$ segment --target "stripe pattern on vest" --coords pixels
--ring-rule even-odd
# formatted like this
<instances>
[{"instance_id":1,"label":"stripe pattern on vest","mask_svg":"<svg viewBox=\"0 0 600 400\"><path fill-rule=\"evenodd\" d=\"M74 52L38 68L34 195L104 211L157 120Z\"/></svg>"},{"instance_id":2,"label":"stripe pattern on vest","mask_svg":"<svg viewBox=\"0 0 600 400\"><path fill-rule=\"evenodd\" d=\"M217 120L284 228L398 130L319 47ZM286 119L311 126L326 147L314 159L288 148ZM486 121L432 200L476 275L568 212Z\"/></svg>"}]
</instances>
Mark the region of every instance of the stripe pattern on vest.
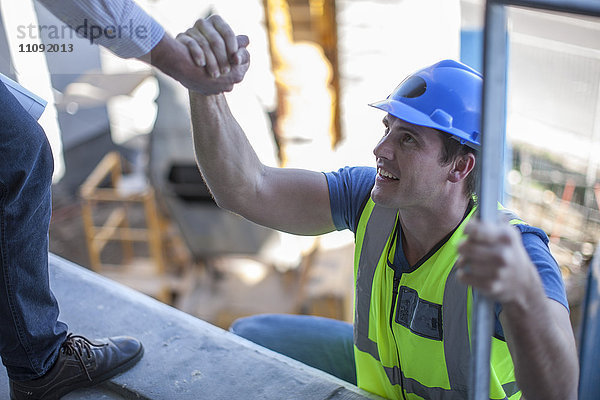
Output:
<instances>
[{"instance_id":1,"label":"stripe pattern on vest","mask_svg":"<svg viewBox=\"0 0 600 400\"><path fill-rule=\"evenodd\" d=\"M444 351L450 389L426 386L414 379L406 377L398 366L388 367L382 365L390 383L394 385L401 385L407 393L413 393L421 397L434 400L456 400L468 398L468 375L471 352L469 340L467 306L468 288L457 280L455 267L451 269L446 281L441 316L441 325L437 340L443 340ZM357 349L372 356L375 360L380 361L377 343L369 338L369 323L372 289L376 268L397 222L397 210L374 205L364 233L356 277L356 285L354 329L354 341ZM410 294L411 300L408 306L413 316L417 313L419 299L414 297L417 292L406 287L408 293L412 290L415 294ZM415 325L411 325L414 318L398 318L398 310L396 318L404 322L396 321L414 331ZM519 390L514 382L502 385L509 396ZM417 332L423 329L427 333L433 333L433 325L426 328L416 328ZM452 318L443 318L443 315L452 315ZM433 312L426 309L425 314Z\"/></svg>"},{"instance_id":2,"label":"stripe pattern on vest","mask_svg":"<svg viewBox=\"0 0 600 400\"><path fill-rule=\"evenodd\" d=\"M397 209L386 208L377 206L373 210L367 223L365 235L364 236L357 274L355 292L354 340L357 348L362 351L369 354L377 360L380 361L377 345L377 343L369 339L369 326L370 302L375 271L386 244L388 238L392 232L396 221ZM399 378L397 382L392 382L392 384L400 384Z\"/></svg>"}]
</instances>

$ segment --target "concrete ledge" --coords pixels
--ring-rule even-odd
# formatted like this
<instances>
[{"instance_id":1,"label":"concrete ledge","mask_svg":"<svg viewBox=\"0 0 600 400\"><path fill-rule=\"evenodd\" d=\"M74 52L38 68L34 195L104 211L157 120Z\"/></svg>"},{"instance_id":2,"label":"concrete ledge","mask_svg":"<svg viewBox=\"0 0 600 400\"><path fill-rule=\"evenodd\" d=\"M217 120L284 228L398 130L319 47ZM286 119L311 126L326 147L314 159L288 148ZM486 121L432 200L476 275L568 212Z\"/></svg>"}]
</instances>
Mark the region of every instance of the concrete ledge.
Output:
<instances>
[{"instance_id":1,"label":"concrete ledge","mask_svg":"<svg viewBox=\"0 0 600 400\"><path fill-rule=\"evenodd\" d=\"M261 347L85 269L51 254L50 259L50 282L61 308L60 319L68 324L71 332L95 338L119 335L129 335L139 338L145 346L145 356L133 369L96 388L72 392L65 399L275 399L351 399L378 398L328 374ZM0 366L0 398L8 398L8 381L4 368Z\"/></svg>"}]
</instances>

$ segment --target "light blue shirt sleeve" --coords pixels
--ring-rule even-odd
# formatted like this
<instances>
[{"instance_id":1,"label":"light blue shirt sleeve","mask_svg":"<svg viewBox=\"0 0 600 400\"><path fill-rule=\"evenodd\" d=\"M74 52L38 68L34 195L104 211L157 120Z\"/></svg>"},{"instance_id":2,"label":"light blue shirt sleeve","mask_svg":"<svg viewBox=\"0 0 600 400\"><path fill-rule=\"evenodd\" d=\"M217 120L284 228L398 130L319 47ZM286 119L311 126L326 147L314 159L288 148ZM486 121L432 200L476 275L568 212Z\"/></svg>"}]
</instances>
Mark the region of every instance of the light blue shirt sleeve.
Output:
<instances>
[{"instance_id":1,"label":"light blue shirt sleeve","mask_svg":"<svg viewBox=\"0 0 600 400\"><path fill-rule=\"evenodd\" d=\"M159 24L138 5L131 0L37 0L59 19L76 31L78 35L85 37L93 43L103 46L122 58L142 57L155 47L165 34L164 28Z\"/></svg>"},{"instance_id":2,"label":"light blue shirt sleeve","mask_svg":"<svg viewBox=\"0 0 600 400\"><path fill-rule=\"evenodd\" d=\"M325 173L329 187L331 214L337 230L351 229L354 233L363 205L367 199L374 184L376 173L375 168L367 167L346 167L337 171ZM558 264L552 256L548 247L548 237L541 229L526 225L517 225L522 234L523 244L539 274L547 297L559 302L568 309L568 305L565 287ZM502 309L500 305L496 303L496 322L495 333L497 337L504 339L504 333L499 320L499 315Z\"/></svg>"},{"instance_id":3,"label":"light blue shirt sleeve","mask_svg":"<svg viewBox=\"0 0 600 400\"><path fill-rule=\"evenodd\" d=\"M333 172L325 173L327 180L329 189L331 213L336 229L339 230L349 229L355 232L356 227L361 209L368 197L375 181L376 172L375 168L369 167L345 167Z\"/></svg>"},{"instance_id":4,"label":"light blue shirt sleeve","mask_svg":"<svg viewBox=\"0 0 600 400\"><path fill-rule=\"evenodd\" d=\"M569 307L564 282L558 264L550 252L548 245L548 236L540 229L532 226L524 225L517 225L522 234L522 242L531 260L535 266L541 279L544 290L547 297L560 303L569 311ZM496 327L495 332L500 338L504 338L504 333L498 317L502 310L501 304L496 304Z\"/></svg>"}]
</instances>

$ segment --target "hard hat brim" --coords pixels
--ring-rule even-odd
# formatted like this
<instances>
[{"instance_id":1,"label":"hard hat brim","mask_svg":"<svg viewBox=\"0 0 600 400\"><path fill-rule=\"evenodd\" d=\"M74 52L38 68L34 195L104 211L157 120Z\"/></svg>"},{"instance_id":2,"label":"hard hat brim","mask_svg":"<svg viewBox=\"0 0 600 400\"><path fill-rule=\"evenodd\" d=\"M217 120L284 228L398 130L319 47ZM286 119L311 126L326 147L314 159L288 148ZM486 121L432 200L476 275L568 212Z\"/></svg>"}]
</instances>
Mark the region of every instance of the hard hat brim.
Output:
<instances>
[{"instance_id":1,"label":"hard hat brim","mask_svg":"<svg viewBox=\"0 0 600 400\"><path fill-rule=\"evenodd\" d=\"M480 150L480 144L468 138L466 138L463 132L455 128L442 125L435 122L427 115L401 102L391 99L387 99L369 104L369 106L379 109L411 124L423 126L439 130L447 133L457 140L464 144L477 150Z\"/></svg>"}]
</instances>

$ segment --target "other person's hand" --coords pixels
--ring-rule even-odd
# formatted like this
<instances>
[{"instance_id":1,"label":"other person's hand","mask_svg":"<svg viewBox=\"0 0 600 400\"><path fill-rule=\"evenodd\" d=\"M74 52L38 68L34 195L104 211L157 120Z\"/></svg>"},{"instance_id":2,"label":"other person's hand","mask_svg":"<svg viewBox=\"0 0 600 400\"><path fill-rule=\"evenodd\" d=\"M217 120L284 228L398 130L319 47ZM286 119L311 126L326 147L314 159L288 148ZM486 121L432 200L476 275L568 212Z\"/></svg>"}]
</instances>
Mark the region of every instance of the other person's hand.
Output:
<instances>
[{"instance_id":1,"label":"other person's hand","mask_svg":"<svg viewBox=\"0 0 600 400\"><path fill-rule=\"evenodd\" d=\"M214 94L231 90L235 84L241 82L249 67L250 57L246 47L249 43L248 37L244 35L236 36L228 24L219 15L213 15L205 19L198 19L193 27L176 36L177 41L187 47L189 55L198 69L185 81L179 80L191 90L199 91L204 94ZM196 76L198 83L194 82Z\"/></svg>"}]
</instances>

